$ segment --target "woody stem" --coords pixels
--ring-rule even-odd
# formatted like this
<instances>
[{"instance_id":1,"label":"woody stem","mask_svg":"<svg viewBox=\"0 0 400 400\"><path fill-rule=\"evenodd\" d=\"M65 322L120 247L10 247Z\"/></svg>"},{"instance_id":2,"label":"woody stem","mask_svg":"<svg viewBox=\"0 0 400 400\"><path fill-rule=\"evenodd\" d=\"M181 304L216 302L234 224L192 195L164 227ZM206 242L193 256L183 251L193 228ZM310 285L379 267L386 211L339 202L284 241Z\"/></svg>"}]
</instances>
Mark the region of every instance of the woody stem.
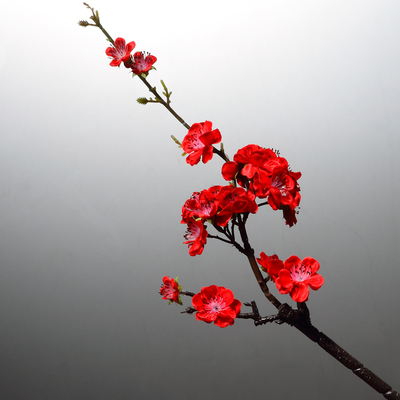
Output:
<instances>
[{"instance_id":1,"label":"woody stem","mask_svg":"<svg viewBox=\"0 0 400 400\"><path fill-rule=\"evenodd\" d=\"M270 302L273 305L278 309L282 304L271 294L265 281L260 271L258 264L254 255L254 249L250 245L247 233L245 226L245 223L242 218L241 214L238 214L238 226L241 237L244 247L244 253L248 259L253 273L258 283L260 288L264 295Z\"/></svg>"}]
</instances>

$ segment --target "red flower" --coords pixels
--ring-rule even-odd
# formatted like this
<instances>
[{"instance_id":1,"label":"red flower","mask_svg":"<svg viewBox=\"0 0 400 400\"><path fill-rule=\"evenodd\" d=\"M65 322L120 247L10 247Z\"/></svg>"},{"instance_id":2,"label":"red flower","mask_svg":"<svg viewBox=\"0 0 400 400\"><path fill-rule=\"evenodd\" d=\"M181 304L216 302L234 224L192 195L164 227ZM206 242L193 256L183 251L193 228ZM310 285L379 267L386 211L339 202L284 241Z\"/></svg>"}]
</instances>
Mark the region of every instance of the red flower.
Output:
<instances>
[{"instance_id":1,"label":"red flower","mask_svg":"<svg viewBox=\"0 0 400 400\"><path fill-rule=\"evenodd\" d=\"M181 223L186 223L188 227L187 232L184 237L188 240L183 243L190 245L189 254L192 256L201 254L204 248L208 234L203 223L207 221L220 226L226 226L234 214L251 212L256 214L258 207L255 201L255 195L251 192L239 187L235 188L231 185L225 186L220 186L216 185L200 192L194 192L189 200L187 200L182 208L182 219Z\"/></svg>"},{"instance_id":2,"label":"red flower","mask_svg":"<svg viewBox=\"0 0 400 400\"><path fill-rule=\"evenodd\" d=\"M244 147L237 152L234 157L234 161L238 163L243 164L244 166L241 172L245 176L251 179L257 173L261 173L259 178L263 178L264 173L269 175L274 167L277 163L278 157L275 152L271 149L266 149L261 147L257 145L252 144Z\"/></svg>"},{"instance_id":3,"label":"red flower","mask_svg":"<svg viewBox=\"0 0 400 400\"><path fill-rule=\"evenodd\" d=\"M207 232L202 221L191 220L188 223L187 233L184 236L186 240L183 244L188 244L189 250L189 254L192 256L199 255L203 252L204 246L207 241L207 237L208 233Z\"/></svg>"},{"instance_id":4,"label":"red flower","mask_svg":"<svg viewBox=\"0 0 400 400\"><path fill-rule=\"evenodd\" d=\"M233 186L229 185L222 188L219 194L219 207L220 209L216 215L215 220L216 224L220 226L226 226L230 219L232 218L233 214L240 213L250 212L254 214L257 212L258 208L257 204L255 202L255 196L252 192L248 192L244 189L239 187L234 188Z\"/></svg>"},{"instance_id":5,"label":"red flower","mask_svg":"<svg viewBox=\"0 0 400 400\"><path fill-rule=\"evenodd\" d=\"M114 59L110 62L111 67L112 66L118 66L123 62L127 61L130 57L130 54L132 50L133 50L135 46L135 42L130 42L126 45L125 39L121 38L117 38L115 41L115 48L113 47L108 47L106 50L106 54Z\"/></svg>"},{"instance_id":6,"label":"red flower","mask_svg":"<svg viewBox=\"0 0 400 400\"><path fill-rule=\"evenodd\" d=\"M309 287L314 290L318 290L324 283L324 278L320 275L317 272L320 266L317 260L310 257L307 257L302 260L296 256L291 256L284 262L281 270L279 271L279 275L275 281L276 286L281 294L285 294L289 293L293 300L297 302L304 302L308 300L309 292Z\"/></svg>"},{"instance_id":7,"label":"red flower","mask_svg":"<svg viewBox=\"0 0 400 400\"><path fill-rule=\"evenodd\" d=\"M183 304L179 295L182 289L182 288L178 283L178 278L173 279L168 277L169 276L164 276L163 281L163 285L161 285L160 294L161 295L162 295L164 300L169 300L169 305L173 302L175 302L181 305Z\"/></svg>"},{"instance_id":8,"label":"red flower","mask_svg":"<svg viewBox=\"0 0 400 400\"><path fill-rule=\"evenodd\" d=\"M279 257L275 254L271 256L267 256L263 251L260 255L261 258L257 258L258 263L261 265L261 269L266 272L270 275L273 281L275 281L278 276L279 272L283 267L283 261L279 259Z\"/></svg>"},{"instance_id":9,"label":"red flower","mask_svg":"<svg viewBox=\"0 0 400 400\"><path fill-rule=\"evenodd\" d=\"M192 197L186 201L182 209L182 223L186 223L193 218L196 219L201 219L205 220L210 219L215 215L218 209L218 199L216 196L217 192L219 192L220 186L216 186L204 191L198 192L193 193Z\"/></svg>"},{"instance_id":10,"label":"red flower","mask_svg":"<svg viewBox=\"0 0 400 400\"><path fill-rule=\"evenodd\" d=\"M153 65L157 60L158 59L154 56L149 54L145 57L145 53L143 52L137 52L133 55L134 61L133 59L133 63L128 61L125 64L126 67L132 69L133 73L139 75L146 72L150 70Z\"/></svg>"},{"instance_id":11,"label":"red flower","mask_svg":"<svg viewBox=\"0 0 400 400\"><path fill-rule=\"evenodd\" d=\"M268 203L275 211L283 206L288 206L292 209L295 209L298 205L300 201L301 197L299 193L299 188L297 181L301 176L300 172L295 173L290 171L286 168L281 169L276 167L271 177L271 184L268 190Z\"/></svg>"},{"instance_id":12,"label":"red flower","mask_svg":"<svg viewBox=\"0 0 400 400\"><path fill-rule=\"evenodd\" d=\"M231 180L236 179L237 183L253 192L259 199L267 198L268 202L272 209L277 210L282 209L287 225L292 226L297 222L295 209L299 204L301 199L299 186L297 181L301 176L301 172L294 172L290 170L287 160L276 153L271 149L266 149L254 144L250 144L237 151L234 157L234 161L226 162L222 168L222 174L225 180Z\"/></svg>"},{"instance_id":13,"label":"red flower","mask_svg":"<svg viewBox=\"0 0 400 400\"><path fill-rule=\"evenodd\" d=\"M233 325L235 319L238 313L240 313L241 305L240 301L234 298L232 291L221 286L212 285L212 286L202 288L201 292L195 295L192 300L193 307L198 311L196 314L196 319L209 323L213 322L219 327L223 328L229 325Z\"/></svg>"},{"instance_id":14,"label":"red flower","mask_svg":"<svg viewBox=\"0 0 400 400\"><path fill-rule=\"evenodd\" d=\"M234 157L234 162L237 166L237 172L236 179L241 186L248 187L251 180L254 185L252 188L258 197L263 198L262 194L264 194L258 190L254 190L256 185L263 188L268 188L270 184L270 175L272 170L275 165L279 164L277 154L271 149L266 149L254 144L251 144L244 147L237 152ZM229 178L232 174L233 170L233 165L228 165L223 168L223 175L225 179Z\"/></svg>"},{"instance_id":15,"label":"red flower","mask_svg":"<svg viewBox=\"0 0 400 400\"><path fill-rule=\"evenodd\" d=\"M235 188L230 185L225 186L214 186L199 192L194 192L191 198L187 200L182 208L182 223L187 223L194 220L198 221L200 220L204 222L210 220L214 223L220 226L226 226L233 214L249 212L256 213L258 209L255 199L255 195L251 192L239 187Z\"/></svg>"},{"instance_id":16,"label":"red flower","mask_svg":"<svg viewBox=\"0 0 400 400\"><path fill-rule=\"evenodd\" d=\"M193 166L199 162L202 157L203 163L207 163L213 157L213 149L212 145L220 142L222 138L218 129L212 130L212 124L209 120L202 123L196 123L192 125L182 142L182 148L185 153L189 154L185 161Z\"/></svg>"}]
</instances>

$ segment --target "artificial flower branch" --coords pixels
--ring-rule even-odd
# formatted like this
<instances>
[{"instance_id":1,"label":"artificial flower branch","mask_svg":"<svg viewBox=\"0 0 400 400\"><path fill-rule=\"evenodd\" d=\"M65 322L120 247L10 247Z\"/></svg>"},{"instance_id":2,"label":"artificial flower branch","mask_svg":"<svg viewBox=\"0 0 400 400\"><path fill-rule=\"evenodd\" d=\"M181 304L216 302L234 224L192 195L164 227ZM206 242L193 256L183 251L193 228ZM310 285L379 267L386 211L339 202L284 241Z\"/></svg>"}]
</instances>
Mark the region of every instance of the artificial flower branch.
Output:
<instances>
[{"instance_id":1,"label":"artificial flower branch","mask_svg":"<svg viewBox=\"0 0 400 400\"><path fill-rule=\"evenodd\" d=\"M183 291L177 280L164 276L160 293L164 299L183 305L180 295L192 297L192 307L188 307L183 313L195 314L196 319L208 323L213 323L222 328L233 325L235 318L252 319L257 327L272 322L280 324L286 323L293 326L321 347L387 399L400 399L400 395L357 360L311 324L310 314L305 302L308 300L309 289L318 290L325 281L318 273L320 263L309 256L302 260L296 256L291 256L285 261L280 260L277 255L267 256L263 251L256 260L254 249L250 244L245 225L250 214L255 214L260 206L268 205L274 210L281 210L286 223L290 227L297 223L297 209L301 198L297 181L301 176L301 172L293 172L286 161L276 150L263 148L253 144L247 145L236 153L232 161L226 156L221 140L221 135L218 129L213 129L210 121L188 125L171 107L171 94L162 80L166 102L158 92L156 87L152 87L146 78L157 58L146 53L136 52L132 57L131 52L135 46L135 42L126 43L120 36L114 41L101 24L98 12L85 3L83 4L92 11L91 19L94 24L79 20L81 26L96 26L103 32L112 46L106 49L106 54L112 58L110 66L119 66L123 62L126 68L130 68L134 76L138 76L156 99L138 98L139 104L161 103L188 131L181 144L173 135L173 139L184 151L184 155L189 154L185 161L192 166L200 162L207 163L216 154L225 161L222 170L222 177L230 183L226 186L215 186L193 194L185 203L182 209L182 223L187 224L186 242L191 257L202 253L208 237L230 244L247 257L249 264L263 294L279 312L275 315L261 317L255 302L243 304L252 307L252 313L241 313L241 304L229 289L213 285L202 288L200 293ZM283 304L272 295L267 285L270 280L274 283L281 294L289 294L297 304L298 309L294 309L286 303ZM206 221L211 223L217 231L228 239L209 234L205 225ZM238 230L243 244L238 243L235 238L235 226ZM257 204L255 198L266 199L263 203ZM265 279L261 273L260 269L268 273ZM220 151L213 146L221 142Z\"/></svg>"}]
</instances>

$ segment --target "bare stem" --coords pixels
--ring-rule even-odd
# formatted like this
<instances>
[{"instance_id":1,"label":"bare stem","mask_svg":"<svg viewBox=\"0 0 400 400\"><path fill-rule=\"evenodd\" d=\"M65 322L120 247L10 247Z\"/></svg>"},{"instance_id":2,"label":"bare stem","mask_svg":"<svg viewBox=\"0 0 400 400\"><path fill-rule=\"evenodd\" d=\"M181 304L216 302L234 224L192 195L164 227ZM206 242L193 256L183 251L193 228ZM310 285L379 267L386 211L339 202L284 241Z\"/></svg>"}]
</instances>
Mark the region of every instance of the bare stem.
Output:
<instances>
[{"instance_id":1,"label":"bare stem","mask_svg":"<svg viewBox=\"0 0 400 400\"><path fill-rule=\"evenodd\" d=\"M152 87L148 81L147 82L146 78L141 75L138 75L139 77L142 81L147 87L151 93L155 96L159 103L160 103L189 131L190 127L172 108L169 104L169 103L165 101L157 91L155 87Z\"/></svg>"}]
</instances>

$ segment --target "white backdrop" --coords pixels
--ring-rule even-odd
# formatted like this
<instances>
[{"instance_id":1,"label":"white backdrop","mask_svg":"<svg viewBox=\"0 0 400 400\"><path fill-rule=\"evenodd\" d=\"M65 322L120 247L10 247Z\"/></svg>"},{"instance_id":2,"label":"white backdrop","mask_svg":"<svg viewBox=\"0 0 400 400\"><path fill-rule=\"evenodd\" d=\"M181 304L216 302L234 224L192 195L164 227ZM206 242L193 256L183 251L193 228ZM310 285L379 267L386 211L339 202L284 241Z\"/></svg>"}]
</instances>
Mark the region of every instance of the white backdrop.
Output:
<instances>
[{"instance_id":1,"label":"white backdrop","mask_svg":"<svg viewBox=\"0 0 400 400\"><path fill-rule=\"evenodd\" d=\"M99 29L78 27L77 21L91 16L81 2L23 1L4 3L0 16L0 153L0 397L10 399L221 399L265 398L282 399L378 399L379 395L293 328L274 325L255 328L250 321L237 320L232 327L221 329L181 314L182 308L162 301L158 293L163 275L177 276L186 290L196 291L211 284L228 286L241 301L256 300L264 316L275 312L263 299L245 259L231 247L210 240L201 256L191 258L182 242L185 227L179 224L182 204L193 192L222 183L220 159L190 168L169 135L182 139L186 131L159 105L138 106L135 98L148 95L147 89L124 68L111 68L104 52L108 45ZM247 2L205 1L198 3L177 0L140 2L94 0L89 4L100 12L101 21L112 36L136 41L136 51L147 50L159 58L148 80L159 87L162 78L172 92L172 105L189 124L210 120L221 132L229 156L248 143L279 149L294 171L301 171L301 207L297 226L288 229L280 215L264 207L249 223L250 239L257 252L277 253L283 260L293 254L318 258L326 284L317 292L312 292L308 303L314 324L400 392L399 310L399 206L400 6L397 1L255 1ZM293 304L289 297L277 295L280 300Z\"/></svg>"}]
</instances>

